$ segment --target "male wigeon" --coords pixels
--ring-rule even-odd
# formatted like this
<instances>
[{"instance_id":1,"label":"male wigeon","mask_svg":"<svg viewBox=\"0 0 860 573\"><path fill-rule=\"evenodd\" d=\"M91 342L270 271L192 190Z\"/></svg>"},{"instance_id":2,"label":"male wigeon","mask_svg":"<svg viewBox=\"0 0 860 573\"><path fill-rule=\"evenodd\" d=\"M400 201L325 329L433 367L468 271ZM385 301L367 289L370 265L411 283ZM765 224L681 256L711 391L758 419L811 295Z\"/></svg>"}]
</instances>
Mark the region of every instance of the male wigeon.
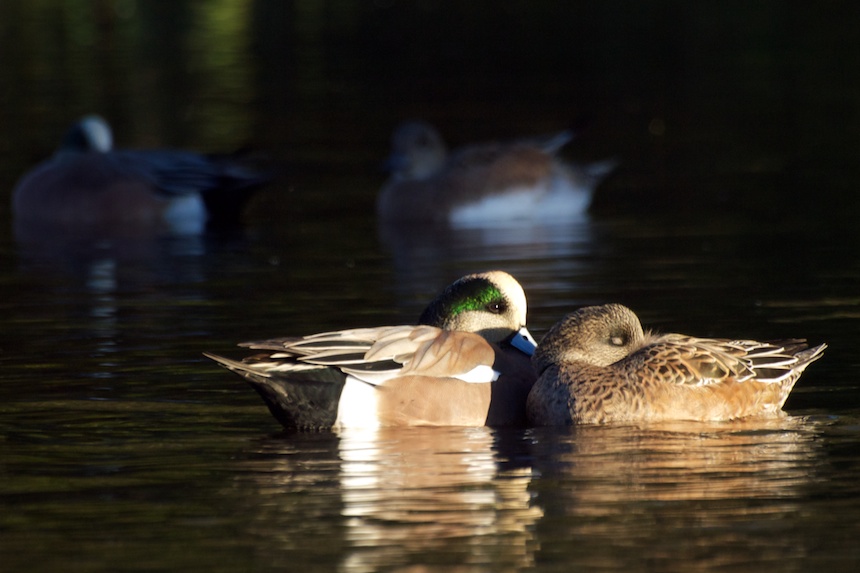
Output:
<instances>
[{"instance_id":1,"label":"male wigeon","mask_svg":"<svg viewBox=\"0 0 860 573\"><path fill-rule=\"evenodd\" d=\"M295 338L274 339L240 344L241 346L265 352L237 361L210 354L205 355L243 377L263 398L273 415L287 428L310 429L424 425L489 426L523 425L525 421L525 402L536 376L529 361L535 345L526 327L526 297L520 284L506 272L493 271L465 276L447 287L423 312L417 325L354 329Z\"/></svg>"},{"instance_id":2,"label":"male wigeon","mask_svg":"<svg viewBox=\"0 0 860 573\"><path fill-rule=\"evenodd\" d=\"M102 117L91 115L83 118L69 129L54 155L20 178L12 194L12 208L17 224L56 224L60 226L100 226L122 230L131 227L166 225L169 229L181 231L200 231L206 224L235 223L251 193L267 181L268 177L227 156L210 156L177 149L114 149L111 129Z\"/></svg>"},{"instance_id":3,"label":"male wigeon","mask_svg":"<svg viewBox=\"0 0 860 573\"><path fill-rule=\"evenodd\" d=\"M528 418L535 425L560 425L679 420L724 421L743 417L778 413L799 377L808 365L822 356L826 344L810 348L803 340L795 339L769 342L699 338L678 334L658 335L644 332L638 318L630 309L618 304L582 308L568 315L550 329L539 345L533 359L538 378L527 400Z\"/></svg>"},{"instance_id":4,"label":"male wigeon","mask_svg":"<svg viewBox=\"0 0 860 573\"><path fill-rule=\"evenodd\" d=\"M387 162L392 174L377 196L377 214L385 222L408 221L445 222L456 227L467 227L498 222L563 220L580 217L588 210L595 186L616 166L613 161L601 162L581 167L561 161L556 154L573 136L567 131L549 137L524 139L507 142L494 142L464 147L449 154L440 133L426 122L411 121L399 125L392 135L392 152Z\"/></svg>"}]
</instances>

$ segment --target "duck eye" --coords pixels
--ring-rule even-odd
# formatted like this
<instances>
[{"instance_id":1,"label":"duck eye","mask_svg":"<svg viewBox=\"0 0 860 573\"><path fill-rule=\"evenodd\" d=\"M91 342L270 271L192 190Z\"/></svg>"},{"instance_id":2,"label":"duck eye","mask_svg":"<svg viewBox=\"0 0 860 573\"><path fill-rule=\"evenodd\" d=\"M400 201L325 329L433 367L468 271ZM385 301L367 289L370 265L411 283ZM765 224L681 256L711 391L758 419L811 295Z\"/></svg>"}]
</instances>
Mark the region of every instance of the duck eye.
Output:
<instances>
[{"instance_id":1,"label":"duck eye","mask_svg":"<svg viewBox=\"0 0 860 573\"><path fill-rule=\"evenodd\" d=\"M492 302L486 305L486 310L494 314L499 314L503 313L505 309L505 305L500 302Z\"/></svg>"},{"instance_id":2,"label":"duck eye","mask_svg":"<svg viewBox=\"0 0 860 573\"><path fill-rule=\"evenodd\" d=\"M610 338L610 343L614 346L625 346L627 342L626 336L620 335L615 335Z\"/></svg>"}]
</instances>

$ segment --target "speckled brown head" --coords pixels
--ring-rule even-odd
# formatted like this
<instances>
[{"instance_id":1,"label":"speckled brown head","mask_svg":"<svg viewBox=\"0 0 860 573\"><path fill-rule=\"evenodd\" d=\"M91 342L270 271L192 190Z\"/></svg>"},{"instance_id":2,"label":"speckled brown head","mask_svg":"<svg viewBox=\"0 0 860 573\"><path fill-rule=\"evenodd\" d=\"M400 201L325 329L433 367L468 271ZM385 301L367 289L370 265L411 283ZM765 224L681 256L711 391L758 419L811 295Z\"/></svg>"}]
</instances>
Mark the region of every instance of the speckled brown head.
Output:
<instances>
[{"instance_id":1,"label":"speckled brown head","mask_svg":"<svg viewBox=\"0 0 860 573\"><path fill-rule=\"evenodd\" d=\"M566 316L549 330L540 343L533 357L533 364L539 375L552 364L582 362L596 366L607 366L624 358L642 346L646 340L640 321L633 311L620 304L609 304L600 306L583 307Z\"/></svg>"}]
</instances>

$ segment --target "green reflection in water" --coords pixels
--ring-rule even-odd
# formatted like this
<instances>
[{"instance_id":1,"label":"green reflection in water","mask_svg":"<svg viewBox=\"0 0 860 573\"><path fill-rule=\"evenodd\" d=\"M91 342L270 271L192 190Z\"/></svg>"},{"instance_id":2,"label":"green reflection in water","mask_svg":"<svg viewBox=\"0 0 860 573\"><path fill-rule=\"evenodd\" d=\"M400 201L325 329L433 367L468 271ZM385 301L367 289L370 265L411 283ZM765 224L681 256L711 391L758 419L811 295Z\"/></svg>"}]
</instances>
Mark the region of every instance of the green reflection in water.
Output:
<instances>
[{"instance_id":1,"label":"green reflection in water","mask_svg":"<svg viewBox=\"0 0 860 573\"><path fill-rule=\"evenodd\" d=\"M201 93L209 95L200 98L194 111L199 136L217 146L226 148L237 141L241 141L249 136L251 106L253 102L253 63L249 54L251 6L251 1L218 0L194 5L192 17L196 24L188 33L189 61L189 71L195 78Z\"/></svg>"}]
</instances>

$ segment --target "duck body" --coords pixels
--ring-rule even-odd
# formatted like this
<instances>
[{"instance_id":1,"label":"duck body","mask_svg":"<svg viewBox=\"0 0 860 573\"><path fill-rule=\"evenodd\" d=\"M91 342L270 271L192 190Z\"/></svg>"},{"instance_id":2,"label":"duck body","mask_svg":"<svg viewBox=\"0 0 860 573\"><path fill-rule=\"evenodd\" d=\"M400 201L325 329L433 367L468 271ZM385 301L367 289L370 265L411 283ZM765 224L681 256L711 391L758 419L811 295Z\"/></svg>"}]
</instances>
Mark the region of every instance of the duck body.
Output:
<instances>
[{"instance_id":1,"label":"duck body","mask_svg":"<svg viewBox=\"0 0 860 573\"><path fill-rule=\"evenodd\" d=\"M556 154L573 136L567 131L545 138L524 139L505 143L490 143L470 146L448 154L444 143L435 128L423 122L406 122L395 131L392 142L392 153L389 159L392 175L380 192L377 201L377 213L382 221L412 221L445 222L457 227L466 227L495 222L560 220L582 216L588 209L595 186L614 168L614 162L604 162L582 167L562 162Z\"/></svg>"},{"instance_id":2,"label":"duck body","mask_svg":"<svg viewBox=\"0 0 860 573\"><path fill-rule=\"evenodd\" d=\"M567 316L549 331L536 352L534 362L538 377L527 401L528 418L536 425L556 425L648 422L673 420L724 421L753 416L770 416L779 414L794 385L808 365L822 356L826 344L810 348L803 340L795 339L767 342L692 337L678 334L656 335L644 332L635 314L621 304L584 308Z\"/></svg>"},{"instance_id":3,"label":"duck body","mask_svg":"<svg viewBox=\"0 0 860 573\"><path fill-rule=\"evenodd\" d=\"M97 116L88 116L73 126L54 155L21 178L12 193L12 210L17 222L73 226L137 227L163 224L175 229L200 229L207 223L235 222L252 193L267 181L267 177L226 156L211 156L175 149L132 150L114 149L109 125Z\"/></svg>"},{"instance_id":4,"label":"duck body","mask_svg":"<svg viewBox=\"0 0 860 573\"><path fill-rule=\"evenodd\" d=\"M206 355L244 378L263 398L273 415L287 428L310 429L423 425L504 426L525 424L525 402L536 377L529 361L535 345L525 326L525 297L519 284L508 274L497 271L466 276L451 285L427 307L418 324L345 330L306 336L257 341L239 345L262 352L238 361L210 354Z\"/></svg>"}]
</instances>

